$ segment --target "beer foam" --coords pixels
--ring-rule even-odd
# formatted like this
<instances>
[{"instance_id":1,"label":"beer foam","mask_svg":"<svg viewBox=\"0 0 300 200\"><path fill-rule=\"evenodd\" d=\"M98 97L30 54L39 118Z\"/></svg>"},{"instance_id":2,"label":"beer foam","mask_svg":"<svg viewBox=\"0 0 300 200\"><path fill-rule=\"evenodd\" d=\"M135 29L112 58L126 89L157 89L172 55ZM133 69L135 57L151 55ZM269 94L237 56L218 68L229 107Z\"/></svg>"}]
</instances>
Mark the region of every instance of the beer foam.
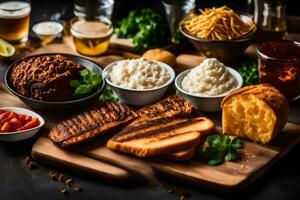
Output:
<instances>
[{"instance_id":1,"label":"beer foam","mask_svg":"<svg viewBox=\"0 0 300 200\"><path fill-rule=\"evenodd\" d=\"M42 22L38 23L33 26L33 30L36 34L45 35L55 35L59 33L63 30L63 26L59 23L58 22L46 21L47 22Z\"/></svg>"},{"instance_id":2,"label":"beer foam","mask_svg":"<svg viewBox=\"0 0 300 200\"><path fill-rule=\"evenodd\" d=\"M111 26L102 22L96 21L90 21L80 20L82 21L78 21L73 24L71 30L72 35L79 38L97 38L106 37L112 34L112 30Z\"/></svg>"},{"instance_id":3,"label":"beer foam","mask_svg":"<svg viewBox=\"0 0 300 200\"><path fill-rule=\"evenodd\" d=\"M24 17L28 15L30 15L29 14L31 10L30 4L26 2L14 1L8 1L10 2L6 2L0 3L0 18L15 19Z\"/></svg>"}]
</instances>

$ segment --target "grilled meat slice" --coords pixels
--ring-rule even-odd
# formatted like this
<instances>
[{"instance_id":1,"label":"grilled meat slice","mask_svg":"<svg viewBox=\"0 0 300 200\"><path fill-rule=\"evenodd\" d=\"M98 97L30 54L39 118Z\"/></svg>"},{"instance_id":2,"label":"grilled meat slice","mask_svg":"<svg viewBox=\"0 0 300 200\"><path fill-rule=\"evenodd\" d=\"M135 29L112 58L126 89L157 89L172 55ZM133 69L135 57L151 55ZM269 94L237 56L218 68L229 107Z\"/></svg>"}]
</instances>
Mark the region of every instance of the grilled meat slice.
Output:
<instances>
[{"instance_id":1,"label":"grilled meat slice","mask_svg":"<svg viewBox=\"0 0 300 200\"><path fill-rule=\"evenodd\" d=\"M212 131L214 126L212 121L204 117L191 118L187 117L166 117L162 118L154 118L132 123L110 139L107 144L108 148L122 152L135 154L137 156L142 157L146 157L158 155L164 155L184 150L192 146L196 146L200 142L200 137L202 132L205 134Z\"/></svg>"},{"instance_id":2,"label":"grilled meat slice","mask_svg":"<svg viewBox=\"0 0 300 200\"><path fill-rule=\"evenodd\" d=\"M187 101L183 98L179 96L171 96L153 105L149 106L147 106L137 111L137 113L140 117L139 120L144 120L149 118L164 117L171 117L187 115L191 114L193 111L193 107L191 103Z\"/></svg>"},{"instance_id":3,"label":"grilled meat slice","mask_svg":"<svg viewBox=\"0 0 300 200\"><path fill-rule=\"evenodd\" d=\"M118 126L123 124L128 123L132 120L137 116L135 112L130 109L125 105L112 102L109 102L99 108L82 113L72 118L63 121L58 124L49 132L48 136L52 142L62 147L68 147L90 140L95 137L104 133Z\"/></svg>"}]
</instances>

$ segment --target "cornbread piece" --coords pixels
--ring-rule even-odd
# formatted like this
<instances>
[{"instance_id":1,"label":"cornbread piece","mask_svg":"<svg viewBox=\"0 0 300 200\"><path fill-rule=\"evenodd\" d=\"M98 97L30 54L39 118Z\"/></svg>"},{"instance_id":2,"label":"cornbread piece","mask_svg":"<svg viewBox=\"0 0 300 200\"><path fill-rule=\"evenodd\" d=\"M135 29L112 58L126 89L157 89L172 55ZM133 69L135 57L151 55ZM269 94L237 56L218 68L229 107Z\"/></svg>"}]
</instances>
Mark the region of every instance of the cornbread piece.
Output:
<instances>
[{"instance_id":1,"label":"cornbread piece","mask_svg":"<svg viewBox=\"0 0 300 200\"><path fill-rule=\"evenodd\" d=\"M123 124L128 123L132 120L138 115L134 112L125 105L112 102L109 102L98 108L85 112L74 117L63 121L58 124L49 132L48 136L52 142L59 146L64 147L69 147L92 139L97 136L102 135L106 132Z\"/></svg>"},{"instance_id":2,"label":"cornbread piece","mask_svg":"<svg viewBox=\"0 0 300 200\"><path fill-rule=\"evenodd\" d=\"M73 99L73 88L71 88L70 83L71 80L79 79L80 76L78 72L85 68L84 67L65 57L61 55L53 55L49 56L39 56L27 58L23 60L19 63L14 66L11 75L10 79L13 86L16 91L20 94L24 96L38 100L58 102L61 101L67 101Z\"/></svg>"},{"instance_id":3,"label":"cornbread piece","mask_svg":"<svg viewBox=\"0 0 300 200\"><path fill-rule=\"evenodd\" d=\"M223 133L247 138L259 143L266 144L280 132L284 127L287 121L289 107L286 99L279 91L270 85L266 84L245 87L235 91L225 97L221 105L223 112L222 117L223 129Z\"/></svg>"},{"instance_id":4,"label":"cornbread piece","mask_svg":"<svg viewBox=\"0 0 300 200\"><path fill-rule=\"evenodd\" d=\"M139 157L147 157L160 155L164 155L184 150L190 147L198 145L201 137L201 133L210 132L214 126L213 122L204 117L191 118L185 117L165 117L163 118L155 118L132 123L126 127L120 132L111 138L107 143L107 147L113 150L134 154Z\"/></svg>"}]
</instances>

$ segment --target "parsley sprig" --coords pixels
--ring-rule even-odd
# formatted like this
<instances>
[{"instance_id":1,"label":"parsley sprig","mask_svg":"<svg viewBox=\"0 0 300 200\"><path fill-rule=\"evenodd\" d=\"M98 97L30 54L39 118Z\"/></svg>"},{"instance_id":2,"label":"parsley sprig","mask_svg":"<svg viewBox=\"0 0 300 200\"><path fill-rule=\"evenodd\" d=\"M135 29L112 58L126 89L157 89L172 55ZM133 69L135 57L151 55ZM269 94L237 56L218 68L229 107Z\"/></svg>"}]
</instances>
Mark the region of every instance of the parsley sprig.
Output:
<instances>
[{"instance_id":1,"label":"parsley sprig","mask_svg":"<svg viewBox=\"0 0 300 200\"><path fill-rule=\"evenodd\" d=\"M242 76L244 81L243 86L245 86L254 85L259 83L259 77L258 66L256 62L254 61L247 61L243 63L242 63L239 69L238 70L241 75Z\"/></svg>"},{"instance_id":2,"label":"parsley sprig","mask_svg":"<svg viewBox=\"0 0 300 200\"><path fill-rule=\"evenodd\" d=\"M137 52L142 52L148 49L158 47L164 44L167 39L166 31L166 24L161 15L152 10L147 8L148 9L137 10L133 10L129 12L128 16L119 22L115 27L114 32L118 38L131 38Z\"/></svg>"},{"instance_id":3,"label":"parsley sprig","mask_svg":"<svg viewBox=\"0 0 300 200\"><path fill-rule=\"evenodd\" d=\"M211 135L207 137L207 141L209 145L208 147L203 150L204 157L208 159L208 164L213 166L221 164L225 162L225 160L228 161L233 161L237 159L238 157L236 150L242 147L241 140L237 137L232 140L227 136L213 135Z\"/></svg>"},{"instance_id":4,"label":"parsley sprig","mask_svg":"<svg viewBox=\"0 0 300 200\"><path fill-rule=\"evenodd\" d=\"M81 98L90 95L93 90L99 87L102 81L102 76L93 72L92 71L88 69L84 69L79 72L80 76L80 79L70 81L70 85L74 88L74 91L73 96L77 98Z\"/></svg>"},{"instance_id":5,"label":"parsley sprig","mask_svg":"<svg viewBox=\"0 0 300 200\"><path fill-rule=\"evenodd\" d=\"M99 103L102 104L108 101L118 102L119 100L118 96L112 91L112 89L107 86L106 87L103 91L100 97L99 98Z\"/></svg>"}]
</instances>

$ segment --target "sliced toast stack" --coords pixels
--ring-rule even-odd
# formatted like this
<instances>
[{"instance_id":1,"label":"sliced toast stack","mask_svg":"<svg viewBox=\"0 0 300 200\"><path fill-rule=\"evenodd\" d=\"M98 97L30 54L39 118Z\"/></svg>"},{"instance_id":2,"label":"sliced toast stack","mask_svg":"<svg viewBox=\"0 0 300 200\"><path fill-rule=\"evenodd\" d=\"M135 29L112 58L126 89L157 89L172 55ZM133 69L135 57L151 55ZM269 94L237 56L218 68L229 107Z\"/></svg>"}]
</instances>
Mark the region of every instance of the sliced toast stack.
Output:
<instances>
[{"instance_id":1,"label":"sliced toast stack","mask_svg":"<svg viewBox=\"0 0 300 200\"><path fill-rule=\"evenodd\" d=\"M192 159L196 151L196 148L200 142L201 137L208 134L213 130L214 126L212 121L205 117L194 117L192 105L179 96L171 96L151 106L145 107L137 111L139 117L111 138L107 143L107 147L113 150L133 154L139 157L164 156L168 159L180 161Z\"/></svg>"}]
</instances>

